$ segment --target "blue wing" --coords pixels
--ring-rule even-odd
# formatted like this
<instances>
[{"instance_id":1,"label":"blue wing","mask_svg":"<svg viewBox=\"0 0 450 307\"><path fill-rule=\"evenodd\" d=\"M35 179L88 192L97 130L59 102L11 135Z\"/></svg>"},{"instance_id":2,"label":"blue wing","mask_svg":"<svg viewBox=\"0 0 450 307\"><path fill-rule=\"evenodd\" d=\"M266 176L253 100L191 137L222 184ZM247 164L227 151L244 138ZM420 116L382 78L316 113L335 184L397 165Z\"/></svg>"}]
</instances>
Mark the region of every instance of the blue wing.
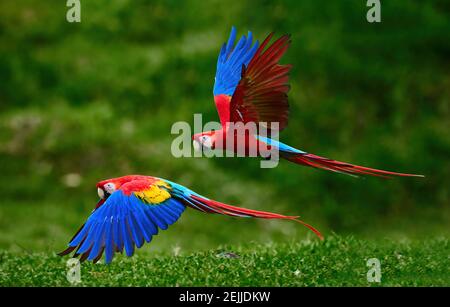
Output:
<instances>
[{"instance_id":1,"label":"blue wing","mask_svg":"<svg viewBox=\"0 0 450 307\"><path fill-rule=\"evenodd\" d=\"M80 260L90 260L97 262L105 252L105 262L110 263L115 252L122 252L125 248L126 256L132 256L135 247L140 248L145 242L150 242L153 236L158 233L158 228L164 230L177 221L185 209L185 206L178 200L171 197L159 204L146 204L136 197L134 193L127 195L121 190L117 190L106 200L104 204L94 211L69 244L69 248L64 253L70 252L76 248L75 256L81 255Z\"/></svg>"},{"instance_id":2,"label":"blue wing","mask_svg":"<svg viewBox=\"0 0 450 307\"><path fill-rule=\"evenodd\" d=\"M243 35L235 47L234 44L236 37L236 30L233 26L227 43L222 46L218 59L215 79L215 83L213 92L214 96L221 94L232 96L241 76L242 65L247 66L257 50L259 45L258 40L252 47L252 33L249 31L247 37Z\"/></svg>"}]
</instances>

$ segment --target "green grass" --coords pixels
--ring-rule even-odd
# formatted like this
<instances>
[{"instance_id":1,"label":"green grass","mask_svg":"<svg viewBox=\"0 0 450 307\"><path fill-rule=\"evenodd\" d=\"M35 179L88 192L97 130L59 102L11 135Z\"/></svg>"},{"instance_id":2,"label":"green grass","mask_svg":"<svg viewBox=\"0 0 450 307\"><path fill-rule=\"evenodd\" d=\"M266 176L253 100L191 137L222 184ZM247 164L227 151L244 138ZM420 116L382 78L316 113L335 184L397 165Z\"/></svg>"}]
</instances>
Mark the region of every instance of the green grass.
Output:
<instances>
[{"instance_id":1,"label":"green grass","mask_svg":"<svg viewBox=\"0 0 450 307\"><path fill-rule=\"evenodd\" d=\"M307 240L295 243L277 244L272 243L264 244L251 243L244 246L225 246L213 250L184 254L182 249L178 255L167 253L149 255L138 252L131 259L118 254L111 265L86 263L81 264L81 286L431 286L450 286L449 261L449 239L437 238L424 241L392 241L388 240L368 241L348 237L330 236L325 241ZM66 277L66 262L68 258L61 258L52 253L18 253L2 251L0 255L0 286L71 286ZM368 258L378 258L381 263L381 283L369 283L366 277L368 269L366 263ZM218 257L224 252L232 252L240 257L234 258Z\"/></svg>"}]
</instances>

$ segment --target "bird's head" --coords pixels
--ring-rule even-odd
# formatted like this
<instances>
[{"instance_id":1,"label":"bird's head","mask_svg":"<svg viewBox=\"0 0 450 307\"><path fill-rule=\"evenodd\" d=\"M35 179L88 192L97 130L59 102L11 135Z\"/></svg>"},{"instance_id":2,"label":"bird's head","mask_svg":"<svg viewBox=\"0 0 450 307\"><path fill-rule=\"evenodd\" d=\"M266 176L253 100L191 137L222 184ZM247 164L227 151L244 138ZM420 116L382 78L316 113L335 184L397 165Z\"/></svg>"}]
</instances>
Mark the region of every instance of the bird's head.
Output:
<instances>
[{"instance_id":1,"label":"bird's head","mask_svg":"<svg viewBox=\"0 0 450 307\"><path fill-rule=\"evenodd\" d=\"M113 179L109 179L99 182L97 185L97 192L100 199L105 200L121 186L121 182L117 180Z\"/></svg>"},{"instance_id":2,"label":"bird's head","mask_svg":"<svg viewBox=\"0 0 450 307\"><path fill-rule=\"evenodd\" d=\"M213 131L209 131L195 134L192 136L193 146L195 151L201 151L204 149L210 150L214 150L216 146L216 134L214 130Z\"/></svg>"},{"instance_id":3,"label":"bird's head","mask_svg":"<svg viewBox=\"0 0 450 307\"><path fill-rule=\"evenodd\" d=\"M100 199L106 200L107 198L117 190L124 184L134 179L138 175L129 175L131 176L127 176L110 179L104 180L97 183L97 192Z\"/></svg>"}]
</instances>

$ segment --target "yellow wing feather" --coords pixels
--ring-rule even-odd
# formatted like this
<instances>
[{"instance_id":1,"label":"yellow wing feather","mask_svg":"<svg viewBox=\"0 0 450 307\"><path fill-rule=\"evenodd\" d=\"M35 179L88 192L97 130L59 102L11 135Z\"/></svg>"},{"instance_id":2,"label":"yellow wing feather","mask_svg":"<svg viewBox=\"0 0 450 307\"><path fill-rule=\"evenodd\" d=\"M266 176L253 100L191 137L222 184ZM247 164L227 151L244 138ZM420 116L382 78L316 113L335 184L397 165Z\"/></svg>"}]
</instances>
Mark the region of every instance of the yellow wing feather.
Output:
<instances>
[{"instance_id":1,"label":"yellow wing feather","mask_svg":"<svg viewBox=\"0 0 450 307\"><path fill-rule=\"evenodd\" d=\"M163 202L171 197L171 195L167 190L171 189L170 185L163 181L159 180L151 185L145 190L138 192L134 192L135 196L139 198L142 201L147 204L155 205L159 204Z\"/></svg>"}]
</instances>

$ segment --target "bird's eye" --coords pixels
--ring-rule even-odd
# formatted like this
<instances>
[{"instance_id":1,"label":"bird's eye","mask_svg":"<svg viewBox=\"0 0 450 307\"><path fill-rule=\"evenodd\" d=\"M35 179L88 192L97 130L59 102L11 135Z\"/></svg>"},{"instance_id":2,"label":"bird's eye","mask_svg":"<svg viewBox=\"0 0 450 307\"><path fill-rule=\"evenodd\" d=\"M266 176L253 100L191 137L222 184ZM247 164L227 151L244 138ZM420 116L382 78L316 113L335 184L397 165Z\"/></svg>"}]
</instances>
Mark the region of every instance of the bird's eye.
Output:
<instances>
[{"instance_id":1,"label":"bird's eye","mask_svg":"<svg viewBox=\"0 0 450 307\"><path fill-rule=\"evenodd\" d=\"M104 199L105 195L104 191L102 190L104 189L99 188L97 189L98 195L101 199Z\"/></svg>"}]
</instances>

